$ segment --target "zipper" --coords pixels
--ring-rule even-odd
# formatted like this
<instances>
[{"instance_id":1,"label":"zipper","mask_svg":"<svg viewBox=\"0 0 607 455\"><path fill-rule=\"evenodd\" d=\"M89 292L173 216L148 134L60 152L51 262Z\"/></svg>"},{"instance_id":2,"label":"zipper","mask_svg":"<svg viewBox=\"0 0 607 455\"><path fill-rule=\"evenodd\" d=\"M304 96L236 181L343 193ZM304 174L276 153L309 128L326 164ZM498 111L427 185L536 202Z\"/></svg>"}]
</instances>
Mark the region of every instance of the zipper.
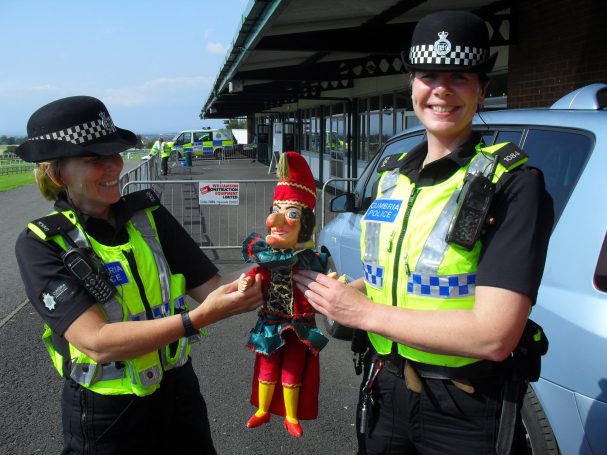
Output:
<instances>
[{"instance_id":1,"label":"zipper","mask_svg":"<svg viewBox=\"0 0 607 455\"><path fill-rule=\"evenodd\" d=\"M89 454L89 446L87 425L86 420L87 422L87 406L88 402L86 393L86 389L84 387L80 387L81 401L81 405L82 413L81 411L80 421L83 440L83 454Z\"/></svg>"},{"instance_id":2,"label":"zipper","mask_svg":"<svg viewBox=\"0 0 607 455\"><path fill-rule=\"evenodd\" d=\"M419 193L419 189L414 185L409 197L405 214L404 215L400 233L398 237L394 258L394 262L392 290L392 306L397 306L397 288L396 284L398 283L400 257L402 246L407 229L409 218L416 198ZM410 272L408 262L408 253L405 262L405 269L408 276ZM397 342L392 342L392 352L394 352L397 347Z\"/></svg>"},{"instance_id":3,"label":"zipper","mask_svg":"<svg viewBox=\"0 0 607 455\"><path fill-rule=\"evenodd\" d=\"M154 315L146 295L144 285L138 270L133 251L122 251L128 263L135 282L139 291L140 296L145 309L147 320L154 320Z\"/></svg>"}]
</instances>

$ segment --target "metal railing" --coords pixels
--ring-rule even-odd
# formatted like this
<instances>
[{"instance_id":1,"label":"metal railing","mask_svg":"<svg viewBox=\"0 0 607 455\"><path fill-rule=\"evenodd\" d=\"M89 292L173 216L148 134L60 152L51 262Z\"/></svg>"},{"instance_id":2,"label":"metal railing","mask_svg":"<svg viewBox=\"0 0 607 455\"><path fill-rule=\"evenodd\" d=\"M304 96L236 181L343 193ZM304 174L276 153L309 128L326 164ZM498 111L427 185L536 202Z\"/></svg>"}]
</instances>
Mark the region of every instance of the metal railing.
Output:
<instances>
[{"instance_id":1,"label":"metal railing","mask_svg":"<svg viewBox=\"0 0 607 455\"><path fill-rule=\"evenodd\" d=\"M205 184L221 183L219 184L237 183L239 187L238 193L238 205L223 205L217 204L207 205L199 203L199 182L195 180L151 180L128 181L122 188L122 194L127 194L132 191L151 188L159 195L162 205L167 208L185 229L199 246L202 250L242 249L242 241L253 231L261 233L266 232L265 220L272 203L276 179L258 180L221 180L213 181L205 180Z\"/></svg>"},{"instance_id":2,"label":"metal railing","mask_svg":"<svg viewBox=\"0 0 607 455\"><path fill-rule=\"evenodd\" d=\"M0 175L8 175L24 173L32 172L34 168L34 163L25 162L21 160L2 160L0 163Z\"/></svg>"}]
</instances>

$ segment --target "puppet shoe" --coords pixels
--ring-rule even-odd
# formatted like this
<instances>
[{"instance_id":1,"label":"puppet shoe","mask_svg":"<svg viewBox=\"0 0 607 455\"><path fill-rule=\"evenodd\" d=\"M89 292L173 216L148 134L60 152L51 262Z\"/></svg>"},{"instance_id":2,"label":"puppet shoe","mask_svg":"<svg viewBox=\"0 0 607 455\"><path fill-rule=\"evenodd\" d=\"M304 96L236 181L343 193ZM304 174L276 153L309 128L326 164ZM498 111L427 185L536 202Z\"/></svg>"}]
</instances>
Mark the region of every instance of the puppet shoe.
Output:
<instances>
[{"instance_id":1,"label":"puppet shoe","mask_svg":"<svg viewBox=\"0 0 607 455\"><path fill-rule=\"evenodd\" d=\"M298 438L302 437L303 433L303 430L301 426L298 422L296 423L290 422L286 417L284 420L284 428L294 437Z\"/></svg>"},{"instance_id":2,"label":"puppet shoe","mask_svg":"<svg viewBox=\"0 0 607 455\"><path fill-rule=\"evenodd\" d=\"M246 425L247 428L255 428L260 426L270 421L270 414L271 413L267 412L258 417L255 413L247 422Z\"/></svg>"}]
</instances>

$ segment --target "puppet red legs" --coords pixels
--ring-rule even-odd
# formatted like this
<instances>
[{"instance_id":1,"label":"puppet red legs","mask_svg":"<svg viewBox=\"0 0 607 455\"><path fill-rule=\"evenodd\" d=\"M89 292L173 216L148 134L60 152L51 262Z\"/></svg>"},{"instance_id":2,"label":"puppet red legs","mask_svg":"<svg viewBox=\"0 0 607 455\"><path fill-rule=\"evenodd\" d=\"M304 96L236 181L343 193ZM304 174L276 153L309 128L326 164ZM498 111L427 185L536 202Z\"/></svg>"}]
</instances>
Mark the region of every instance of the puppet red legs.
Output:
<instances>
[{"instance_id":1,"label":"puppet red legs","mask_svg":"<svg viewBox=\"0 0 607 455\"><path fill-rule=\"evenodd\" d=\"M296 437L301 437L303 432L298 419L299 394L301 386L303 370L306 364L307 346L298 340L294 333L290 332L285 335L285 345L278 351L268 356L259 356L258 389L258 411L247 421L247 427L253 428L268 422L270 418L270 407L279 376L281 381L285 415L284 425L290 434Z\"/></svg>"},{"instance_id":2,"label":"puppet red legs","mask_svg":"<svg viewBox=\"0 0 607 455\"><path fill-rule=\"evenodd\" d=\"M318 354L328 341L316 326L313 309L302 293L294 285L292 277L297 270L305 269L326 272L327 257L309 248L297 249L297 245L305 244L311 239L315 224L314 209L316 201L315 183L307 162L301 155L295 152L287 152L281 155L277 172L280 179L275 190L272 210L265 221L269 231L266 236L253 233L243 242L243 254L245 261L259 264L241 280L239 289L244 290L252 283L251 277L261 274L264 301L256 326L251 330L247 345L256 355L250 403L259 408L248 421L246 427L255 428L268 422L271 414L283 416L285 429L295 438L304 435L299 420L316 419L318 410L319 364Z\"/></svg>"}]
</instances>

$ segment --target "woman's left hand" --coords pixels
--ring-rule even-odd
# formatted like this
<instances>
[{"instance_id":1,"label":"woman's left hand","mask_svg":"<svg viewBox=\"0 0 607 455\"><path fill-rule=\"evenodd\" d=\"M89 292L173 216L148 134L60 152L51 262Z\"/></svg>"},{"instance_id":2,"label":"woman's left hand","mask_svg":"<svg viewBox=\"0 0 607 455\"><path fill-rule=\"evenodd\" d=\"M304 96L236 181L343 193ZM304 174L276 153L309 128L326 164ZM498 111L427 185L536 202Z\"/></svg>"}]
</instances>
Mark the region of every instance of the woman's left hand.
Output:
<instances>
[{"instance_id":1,"label":"woman's left hand","mask_svg":"<svg viewBox=\"0 0 607 455\"><path fill-rule=\"evenodd\" d=\"M315 310L345 326L356 328L361 328L361 324L364 319L364 313L372 303L367 300L366 296L351 286L347 286L341 281L318 272L303 270L299 270L293 277L297 287L304 295Z\"/></svg>"}]
</instances>

